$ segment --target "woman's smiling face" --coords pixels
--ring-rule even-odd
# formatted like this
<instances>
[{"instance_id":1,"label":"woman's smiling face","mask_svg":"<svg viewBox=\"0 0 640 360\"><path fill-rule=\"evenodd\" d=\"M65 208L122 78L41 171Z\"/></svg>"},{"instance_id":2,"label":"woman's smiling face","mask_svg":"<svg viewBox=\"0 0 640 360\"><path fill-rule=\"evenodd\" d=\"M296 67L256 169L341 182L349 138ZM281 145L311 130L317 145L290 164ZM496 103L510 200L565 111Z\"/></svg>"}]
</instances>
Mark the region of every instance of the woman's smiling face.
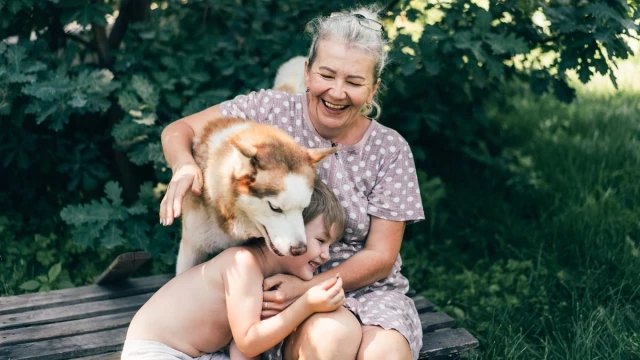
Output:
<instances>
[{"instance_id":1,"label":"woman's smiling face","mask_svg":"<svg viewBox=\"0 0 640 360\"><path fill-rule=\"evenodd\" d=\"M305 74L305 84L309 89L308 95L310 119L318 132L326 138L331 139L339 136L353 127L361 117L360 110L365 103L371 103L380 82L374 80L374 68L375 64L373 58L365 53L348 47L341 43L328 40L318 41L316 58L310 69L306 67Z\"/></svg>"}]
</instances>

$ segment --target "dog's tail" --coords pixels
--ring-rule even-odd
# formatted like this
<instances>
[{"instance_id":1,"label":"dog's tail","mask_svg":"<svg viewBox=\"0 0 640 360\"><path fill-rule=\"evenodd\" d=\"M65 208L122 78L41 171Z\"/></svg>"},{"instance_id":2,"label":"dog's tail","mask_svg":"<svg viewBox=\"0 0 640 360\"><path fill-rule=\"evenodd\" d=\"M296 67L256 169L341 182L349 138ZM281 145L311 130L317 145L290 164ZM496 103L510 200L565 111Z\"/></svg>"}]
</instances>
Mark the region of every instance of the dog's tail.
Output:
<instances>
[{"instance_id":1,"label":"dog's tail","mask_svg":"<svg viewBox=\"0 0 640 360\"><path fill-rule=\"evenodd\" d=\"M293 93L305 91L304 78L304 64L306 60L306 57L300 56L296 56L282 64L279 68L276 75L273 88L275 90Z\"/></svg>"}]
</instances>

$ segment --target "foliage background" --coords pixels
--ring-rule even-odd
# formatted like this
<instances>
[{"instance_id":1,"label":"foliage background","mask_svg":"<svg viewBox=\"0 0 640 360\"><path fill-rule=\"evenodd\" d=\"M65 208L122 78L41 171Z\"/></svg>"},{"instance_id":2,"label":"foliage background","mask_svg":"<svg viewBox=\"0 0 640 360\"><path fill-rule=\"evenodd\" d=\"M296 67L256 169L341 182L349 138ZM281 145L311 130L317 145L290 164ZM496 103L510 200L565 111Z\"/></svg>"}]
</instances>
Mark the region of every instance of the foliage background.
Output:
<instances>
[{"instance_id":1,"label":"foliage background","mask_svg":"<svg viewBox=\"0 0 640 360\"><path fill-rule=\"evenodd\" d=\"M427 221L409 227L403 248L404 270L413 285L480 339L481 349L468 357L504 359L632 359L640 354L639 291L638 196L640 90L637 86L638 58L629 59L640 18L637 1L416 1L381 2L392 62L384 76L382 122L399 130L411 144L416 157ZM305 54L309 42L304 33L305 23L318 14L327 14L352 3L340 1L309 2L293 0L152 1L148 0L0 0L0 156L3 172L0 190L0 294L7 295L88 284L117 254L135 249L147 249L155 258L140 274L172 271L179 237L179 226L164 228L157 224L157 207L170 174L161 152L159 134L167 123L238 94L270 86L278 66L292 56Z\"/></svg>"}]
</instances>

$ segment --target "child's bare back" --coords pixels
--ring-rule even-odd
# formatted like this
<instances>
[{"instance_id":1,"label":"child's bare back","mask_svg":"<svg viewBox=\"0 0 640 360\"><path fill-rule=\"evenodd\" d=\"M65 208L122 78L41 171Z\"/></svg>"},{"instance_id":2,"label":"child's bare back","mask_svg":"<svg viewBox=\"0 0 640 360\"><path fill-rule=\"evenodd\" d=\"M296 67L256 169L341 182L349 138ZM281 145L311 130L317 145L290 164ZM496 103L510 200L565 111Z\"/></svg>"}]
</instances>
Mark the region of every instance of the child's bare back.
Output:
<instances>
[{"instance_id":1,"label":"child's bare back","mask_svg":"<svg viewBox=\"0 0 640 360\"><path fill-rule=\"evenodd\" d=\"M171 280L153 295L151 299L140 309L131 322L127 335L127 340L150 340L160 342L194 357L207 353L214 353L228 345L232 338L227 312L225 292L225 269L242 264L232 265L234 261L243 261L247 267L255 258L253 253L256 249L248 247L234 247L224 251L214 258L187 271ZM260 272L253 281L261 285L264 277Z\"/></svg>"}]
</instances>

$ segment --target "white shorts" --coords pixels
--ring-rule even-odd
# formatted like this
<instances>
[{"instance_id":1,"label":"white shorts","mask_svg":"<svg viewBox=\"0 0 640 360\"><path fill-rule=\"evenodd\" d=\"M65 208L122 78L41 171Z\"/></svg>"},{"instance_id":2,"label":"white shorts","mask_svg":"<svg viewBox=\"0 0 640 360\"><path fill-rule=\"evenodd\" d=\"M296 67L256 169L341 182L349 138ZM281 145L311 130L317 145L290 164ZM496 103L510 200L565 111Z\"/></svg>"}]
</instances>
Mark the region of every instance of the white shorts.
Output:
<instances>
[{"instance_id":1,"label":"white shorts","mask_svg":"<svg viewBox=\"0 0 640 360\"><path fill-rule=\"evenodd\" d=\"M147 340L125 340L121 356L121 360L230 360L229 356L228 356L222 352L217 352L213 354L207 354L194 358L184 353L174 349L167 345L159 342Z\"/></svg>"}]
</instances>

